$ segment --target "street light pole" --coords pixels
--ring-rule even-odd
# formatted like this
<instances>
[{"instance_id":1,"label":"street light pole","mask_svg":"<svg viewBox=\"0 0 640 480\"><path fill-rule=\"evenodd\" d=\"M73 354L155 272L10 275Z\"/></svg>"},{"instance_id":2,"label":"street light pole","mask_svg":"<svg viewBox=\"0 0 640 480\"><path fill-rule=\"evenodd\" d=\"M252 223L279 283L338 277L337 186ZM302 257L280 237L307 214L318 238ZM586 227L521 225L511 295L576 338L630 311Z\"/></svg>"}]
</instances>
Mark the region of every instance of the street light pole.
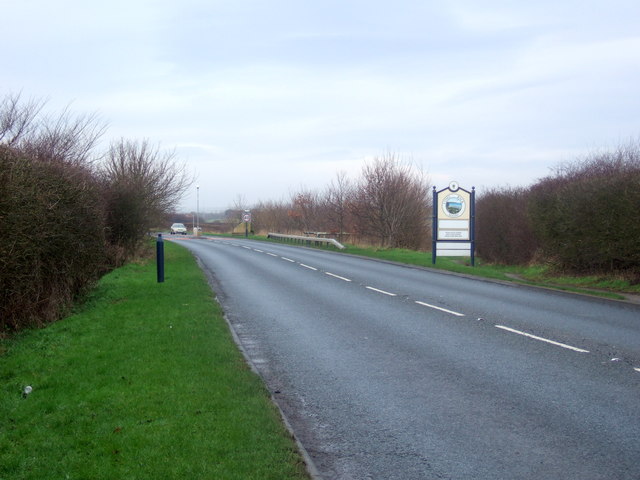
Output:
<instances>
[{"instance_id":1,"label":"street light pole","mask_svg":"<svg viewBox=\"0 0 640 480\"><path fill-rule=\"evenodd\" d=\"M197 185L197 204L196 221L196 225L197 231L196 235L199 235L200 231L199 224L199 185Z\"/></svg>"}]
</instances>

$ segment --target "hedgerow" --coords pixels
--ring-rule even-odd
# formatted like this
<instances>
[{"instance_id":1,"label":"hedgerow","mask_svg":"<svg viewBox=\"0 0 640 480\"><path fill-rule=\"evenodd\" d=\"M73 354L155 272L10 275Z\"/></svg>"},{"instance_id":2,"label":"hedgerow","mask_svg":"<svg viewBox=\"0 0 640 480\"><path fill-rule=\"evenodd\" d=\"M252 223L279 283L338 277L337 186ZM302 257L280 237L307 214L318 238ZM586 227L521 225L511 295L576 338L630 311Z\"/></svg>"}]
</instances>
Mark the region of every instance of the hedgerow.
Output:
<instances>
[{"instance_id":1,"label":"hedgerow","mask_svg":"<svg viewBox=\"0 0 640 480\"><path fill-rule=\"evenodd\" d=\"M518 189L505 188L491 190L477 201L477 249L480 256L491 262L525 264L534 261L543 262L559 270L580 274L589 273L611 273L623 275L632 281L640 282L640 142L633 141L614 150L595 153L585 158L558 167L554 174L540 180L530 187Z\"/></svg>"},{"instance_id":2,"label":"hedgerow","mask_svg":"<svg viewBox=\"0 0 640 480\"><path fill-rule=\"evenodd\" d=\"M57 319L106 272L138 254L149 227L170 210L189 183L183 169L174 165L171 155L162 156L157 149L149 149L146 142L120 141L127 146L119 160L123 174L115 176L110 168L109 156L95 152L95 147L104 130L96 116L73 117L67 110L56 118L41 115L42 103L34 101L23 103L18 96L6 96L0 103L0 335L34 326L41 326ZM122 202L124 191L127 201Z\"/></svg>"}]
</instances>

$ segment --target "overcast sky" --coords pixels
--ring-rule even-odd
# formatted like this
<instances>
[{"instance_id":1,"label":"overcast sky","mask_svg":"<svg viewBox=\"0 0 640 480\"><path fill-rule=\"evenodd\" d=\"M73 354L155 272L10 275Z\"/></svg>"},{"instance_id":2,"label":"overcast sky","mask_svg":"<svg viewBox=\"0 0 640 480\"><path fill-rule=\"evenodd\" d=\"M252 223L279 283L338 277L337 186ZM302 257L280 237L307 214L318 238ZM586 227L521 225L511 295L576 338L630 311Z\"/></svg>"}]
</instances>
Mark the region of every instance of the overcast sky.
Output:
<instances>
[{"instance_id":1,"label":"overcast sky","mask_svg":"<svg viewBox=\"0 0 640 480\"><path fill-rule=\"evenodd\" d=\"M49 99L47 108L57 112L68 105L77 114L97 112L110 125L104 142L120 138L147 139L175 152L197 178L201 211L227 208L240 198L252 205L260 200L279 200L302 188L323 190L340 170L356 179L365 162L391 151L423 168L438 188L456 179L464 188L531 184L559 163L601 148L610 148L640 136L640 1L636 0L440 1L380 0L190 0L172 1L0 0L3 45L0 51L0 95L22 92L23 98ZM181 210L196 210L196 183L182 201Z\"/></svg>"}]
</instances>

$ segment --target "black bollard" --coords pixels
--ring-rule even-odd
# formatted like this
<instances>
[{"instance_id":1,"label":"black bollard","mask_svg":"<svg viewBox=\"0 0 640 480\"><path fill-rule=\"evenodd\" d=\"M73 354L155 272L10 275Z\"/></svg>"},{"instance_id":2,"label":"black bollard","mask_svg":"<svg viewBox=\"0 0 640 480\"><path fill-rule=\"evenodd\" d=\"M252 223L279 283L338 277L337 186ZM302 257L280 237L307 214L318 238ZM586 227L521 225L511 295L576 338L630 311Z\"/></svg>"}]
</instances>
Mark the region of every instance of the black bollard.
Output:
<instances>
[{"instance_id":1,"label":"black bollard","mask_svg":"<svg viewBox=\"0 0 640 480\"><path fill-rule=\"evenodd\" d=\"M157 245L156 243L157 249L157 282L160 283L164 282L164 244L162 234L158 234Z\"/></svg>"}]
</instances>

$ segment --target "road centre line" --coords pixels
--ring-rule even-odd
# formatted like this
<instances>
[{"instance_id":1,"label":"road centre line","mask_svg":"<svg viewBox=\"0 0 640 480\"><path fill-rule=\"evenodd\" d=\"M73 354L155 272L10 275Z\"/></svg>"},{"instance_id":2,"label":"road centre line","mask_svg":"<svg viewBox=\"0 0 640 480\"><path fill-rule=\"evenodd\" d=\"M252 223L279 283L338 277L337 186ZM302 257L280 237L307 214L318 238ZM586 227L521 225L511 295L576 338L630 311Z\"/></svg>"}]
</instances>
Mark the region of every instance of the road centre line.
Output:
<instances>
[{"instance_id":1,"label":"road centre line","mask_svg":"<svg viewBox=\"0 0 640 480\"><path fill-rule=\"evenodd\" d=\"M591 353L587 350L583 349L566 344L541 337L501 325L494 325L496 328L533 339L574 351L580 353ZM415 301L415 303L423 306L461 317L465 316L465 314L453 311L445 308L419 301ZM280 256L276 254L245 246L243 245L233 244L231 245L238 246L275 257L279 257L284 260L293 263L297 263L295 260ZM370 286L365 286L365 288L388 296L397 296L397 294L378 289ZM323 272L327 275L348 282L352 282L352 280L330 272ZM315 271L319 270L316 268L302 263L298 263L302 267ZM640 373L640 367L633 367L633 370Z\"/></svg>"},{"instance_id":2,"label":"road centre line","mask_svg":"<svg viewBox=\"0 0 640 480\"><path fill-rule=\"evenodd\" d=\"M495 327L503 330L537 340L558 346L567 349L575 351L581 353L589 353L589 351L582 349L541 337L500 325L495 325Z\"/></svg>"},{"instance_id":3,"label":"road centre line","mask_svg":"<svg viewBox=\"0 0 640 480\"><path fill-rule=\"evenodd\" d=\"M347 282L351 282L352 280L349 279L329 272L324 272L325 274L342 280Z\"/></svg>"},{"instance_id":4,"label":"road centre line","mask_svg":"<svg viewBox=\"0 0 640 480\"><path fill-rule=\"evenodd\" d=\"M583 349L521 331L502 325L494 325L496 328L550 344L580 353L590 353L589 350ZM302 267L314 271L318 271L319 269L273 253L250 247L233 243L226 243L229 245L240 247L269 255L293 263L297 263ZM464 317L465 314L450 310L445 308L419 301L415 301L415 303L423 306L444 312L455 316ZM389 296L395 297L397 294L379 289L374 287L365 285L366 289ZM348 282L352 282L352 280L330 272L322 272L327 275ZM633 367L634 371L640 373L640 367Z\"/></svg>"},{"instance_id":5,"label":"road centre line","mask_svg":"<svg viewBox=\"0 0 640 480\"><path fill-rule=\"evenodd\" d=\"M392 296L397 296L397 294L389 292L375 288L370 286L366 286L365 288L385 295Z\"/></svg>"},{"instance_id":6,"label":"road centre line","mask_svg":"<svg viewBox=\"0 0 640 480\"><path fill-rule=\"evenodd\" d=\"M457 312L440 307L423 302L419 301L414 302L416 303L423 306L431 308L448 313L453 315L462 317L466 315L465 314Z\"/></svg>"}]
</instances>

